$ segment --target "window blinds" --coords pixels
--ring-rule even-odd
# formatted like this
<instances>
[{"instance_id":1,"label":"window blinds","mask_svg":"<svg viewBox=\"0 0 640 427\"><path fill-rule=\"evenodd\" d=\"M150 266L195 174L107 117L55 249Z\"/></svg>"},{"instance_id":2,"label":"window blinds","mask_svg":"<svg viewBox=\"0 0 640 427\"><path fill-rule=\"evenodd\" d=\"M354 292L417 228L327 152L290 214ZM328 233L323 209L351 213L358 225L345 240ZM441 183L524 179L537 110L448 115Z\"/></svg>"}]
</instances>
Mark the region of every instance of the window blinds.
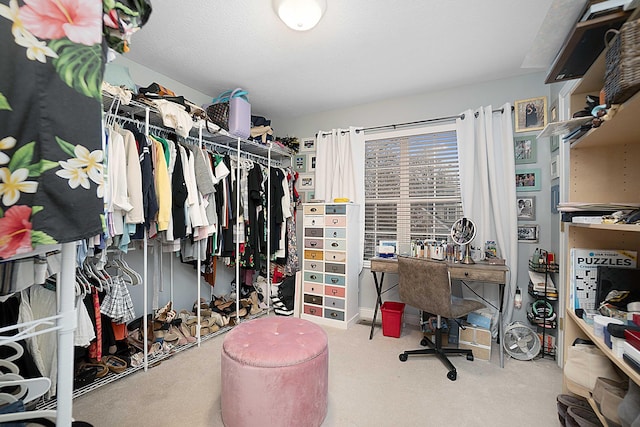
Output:
<instances>
[{"instance_id":1,"label":"window blinds","mask_svg":"<svg viewBox=\"0 0 640 427\"><path fill-rule=\"evenodd\" d=\"M374 256L380 240L397 242L398 252L408 252L412 240L442 241L448 238L450 228L457 218L462 217L457 143L455 129L430 133L422 129L419 134L378 139L366 139L365 177L365 259Z\"/></svg>"}]
</instances>

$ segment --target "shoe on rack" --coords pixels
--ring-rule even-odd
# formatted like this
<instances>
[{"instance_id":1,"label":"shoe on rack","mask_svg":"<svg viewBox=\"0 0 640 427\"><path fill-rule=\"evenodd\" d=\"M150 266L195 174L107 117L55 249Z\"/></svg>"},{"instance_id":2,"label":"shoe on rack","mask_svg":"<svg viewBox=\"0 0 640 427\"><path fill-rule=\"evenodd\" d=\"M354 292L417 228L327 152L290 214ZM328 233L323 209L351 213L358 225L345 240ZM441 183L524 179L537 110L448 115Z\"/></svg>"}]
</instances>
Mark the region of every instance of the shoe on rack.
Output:
<instances>
[{"instance_id":1,"label":"shoe on rack","mask_svg":"<svg viewBox=\"0 0 640 427\"><path fill-rule=\"evenodd\" d=\"M103 363L95 362L96 363L86 362L81 362L79 365L79 369L96 368L96 373L95 377L98 378L102 378L108 374L109 373L109 369L107 365Z\"/></svg>"},{"instance_id":2,"label":"shoe on rack","mask_svg":"<svg viewBox=\"0 0 640 427\"><path fill-rule=\"evenodd\" d=\"M169 335L173 334L176 338L175 343L171 340L166 337L165 336L165 341L179 345L179 346L187 344L188 342L186 338L181 332L178 326L172 324L169 329Z\"/></svg>"},{"instance_id":3,"label":"shoe on rack","mask_svg":"<svg viewBox=\"0 0 640 427\"><path fill-rule=\"evenodd\" d=\"M161 308L156 312L155 319L161 322L163 322L167 321L167 317L171 314L168 314L172 311L172 303L170 300L166 305ZM175 317L175 310L174 312L173 317Z\"/></svg>"},{"instance_id":4,"label":"shoe on rack","mask_svg":"<svg viewBox=\"0 0 640 427\"><path fill-rule=\"evenodd\" d=\"M121 373L125 371L127 367L126 361L116 356L109 355L102 358L102 362L107 366L109 370L115 373Z\"/></svg>"},{"instance_id":5,"label":"shoe on rack","mask_svg":"<svg viewBox=\"0 0 640 427\"><path fill-rule=\"evenodd\" d=\"M188 343L192 343L197 341L197 339L191 335L190 330L190 329L186 324L182 323L177 327L179 331L185 338L187 342Z\"/></svg>"}]
</instances>

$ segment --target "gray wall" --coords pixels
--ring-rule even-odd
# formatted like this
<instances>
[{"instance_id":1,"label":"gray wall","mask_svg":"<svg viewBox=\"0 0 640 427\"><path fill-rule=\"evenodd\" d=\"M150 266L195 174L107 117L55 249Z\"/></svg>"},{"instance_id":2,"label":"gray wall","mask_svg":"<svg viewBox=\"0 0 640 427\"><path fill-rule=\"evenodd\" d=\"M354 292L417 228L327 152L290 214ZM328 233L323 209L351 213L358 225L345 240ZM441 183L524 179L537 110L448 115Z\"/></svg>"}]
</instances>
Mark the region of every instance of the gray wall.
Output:
<instances>
[{"instance_id":1,"label":"gray wall","mask_svg":"<svg viewBox=\"0 0 640 427\"><path fill-rule=\"evenodd\" d=\"M474 109L482 106L491 105L496 108L507 102L541 96L550 96L551 86L544 84L545 75L540 72L522 77L499 80L471 86L462 86L458 88L394 99L291 119L274 120L282 134L304 138L312 136L318 131L351 126L377 126L458 114L467 109ZM557 248L557 218L552 218L550 207L550 145L549 138L538 140L537 163L523 166L541 169L542 178L541 191L526 194L536 196L536 219L534 223L540 225L540 238L538 244L526 243L519 243L518 283L523 293L523 307L519 310L514 310L514 319L526 322L526 310L531 299L527 293L528 277L528 259L538 247L553 251L552 246ZM372 275L366 267L360 275L360 297L359 301L362 318L372 318L376 298ZM407 309L405 321L412 323L417 322L417 310ZM398 300L397 288L385 294L384 300ZM397 284L397 276L388 274L385 278L386 285ZM514 304L513 297L504 304Z\"/></svg>"},{"instance_id":2,"label":"gray wall","mask_svg":"<svg viewBox=\"0 0 640 427\"><path fill-rule=\"evenodd\" d=\"M317 131L352 126L377 126L458 114L464 110L490 105L496 108L507 102L534 97L557 95L554 85L544 85L544 73L535 73L524 76L434 92L418 94L408 97L389 99L384 101L294 118L269 117L280 135L296 136L300 138L313 136ZM524 301L522 309L514 311L514 320L526 321L526 309L530 301L526 291L528 282L527 262L536 247L554 250L558 244L558 215L552 216L550 210L550 148L548 139L538 140L537 163L525 166L540 168L542 173L542 191L528 194L537 196L536 222L540 227L540 240L538 244L519 243L518 284L523 291ZM181 83L120 56L115 63L129 67L131 76L136 83L143 86L156 82L166 86L197 104L207 103L212 97L193 90ZM174 265L174 305L179 309L191 307L197 294L196 276L191 266L181 265L178 260ZM371 318L375 301L375 292L371 273L366 267L360 274L360 294L359 301L362 318ZM218 269L219 278L213 290L215 294L226 294L229 290L229 284L235 273L233 269L220 265ZM142 309L142 289L133 289L132 293L138 310ZM142 269L141 258L139 252L126 256ZM417 322L416 311L408 309L406 321ZM168 284L160 297L161 306L169 300ZM397 289L385 294L385 300L398 300ZM164 262L165 283L169 284L168 262ZM397 278L387 274L385 284L397 283ZM209 285L203 284L201 288L203 295L209 295L211 291ZM513 298L504 302L513 305Z\"/></svg>"}]
</instances>

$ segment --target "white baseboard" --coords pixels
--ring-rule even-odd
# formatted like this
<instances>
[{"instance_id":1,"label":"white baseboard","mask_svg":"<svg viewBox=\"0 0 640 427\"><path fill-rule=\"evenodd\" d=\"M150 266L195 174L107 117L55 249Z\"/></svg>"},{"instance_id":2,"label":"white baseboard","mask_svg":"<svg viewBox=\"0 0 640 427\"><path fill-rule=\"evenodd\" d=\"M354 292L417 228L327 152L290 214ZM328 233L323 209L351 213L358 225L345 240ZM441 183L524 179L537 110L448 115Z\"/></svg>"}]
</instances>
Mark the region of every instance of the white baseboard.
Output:
<instances>
[{"instance_id":1,"label":"white baseboard","mask_svg":"<svg viewBox=\"0 0 640 427\"><path fill-rule=\"evenodd\" d=\"M418 327L420 323L420 316L416 314L409 314L405 313L403 317L403 325L412 325ZM373 317L374 310L371 308L360 308L360 319L370 322L372 321ZM382 325L382 314L379 309L376 319L376 325Z\"/></svg>"}]
</instances>

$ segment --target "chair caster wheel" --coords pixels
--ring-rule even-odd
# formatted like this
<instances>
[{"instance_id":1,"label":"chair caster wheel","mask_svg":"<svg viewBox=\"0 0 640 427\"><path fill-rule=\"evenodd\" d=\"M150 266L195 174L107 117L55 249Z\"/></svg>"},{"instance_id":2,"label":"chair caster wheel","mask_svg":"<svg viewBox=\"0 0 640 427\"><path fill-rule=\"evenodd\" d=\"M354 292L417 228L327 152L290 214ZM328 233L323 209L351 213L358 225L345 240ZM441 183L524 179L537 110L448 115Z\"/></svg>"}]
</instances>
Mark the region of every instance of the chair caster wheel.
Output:
<instances>
[{"instance_id":1,"label":"chair caster wheel","mask_svg":"<svg viewBox=\"0 0 640 427\"><path fill-rule=\"evenodd\" d=\"M471 354L469 354L466 356L467 360L472 361L474 360L474 356Z\"/></svg>"},{"instance_id":2,"label":"chair caster wheel","mask_svg":"<svg viewBox=\"0 0 640 427\"><path fill-rule=\"evenodd\" d=\"M427 346L428 344L428 342L426 338L424 338L420 341L420 345L423 346Z\"/></svg>"},{"instance_id":3,"label":"chair caster wheel","mask_svg":"<svg viewBox=\"0 0 640 427\"><path fill-rule=\"evenodd\" d=\"M407 361L408 357L409 356L403 353L399 355L399 360L403 362Z\"/></svg>"},{"instance_id":4,"label":"chair caster wheel","mask_svg":"<svg viewBox=\"0 0 640 427\"><path fill-rule=\"evenodd\" d=\"M447 373L447 378L451 380L451 381L455 381L457 377L457 372L456 370L452 370Z\"/></svg>"}]
</instances>

